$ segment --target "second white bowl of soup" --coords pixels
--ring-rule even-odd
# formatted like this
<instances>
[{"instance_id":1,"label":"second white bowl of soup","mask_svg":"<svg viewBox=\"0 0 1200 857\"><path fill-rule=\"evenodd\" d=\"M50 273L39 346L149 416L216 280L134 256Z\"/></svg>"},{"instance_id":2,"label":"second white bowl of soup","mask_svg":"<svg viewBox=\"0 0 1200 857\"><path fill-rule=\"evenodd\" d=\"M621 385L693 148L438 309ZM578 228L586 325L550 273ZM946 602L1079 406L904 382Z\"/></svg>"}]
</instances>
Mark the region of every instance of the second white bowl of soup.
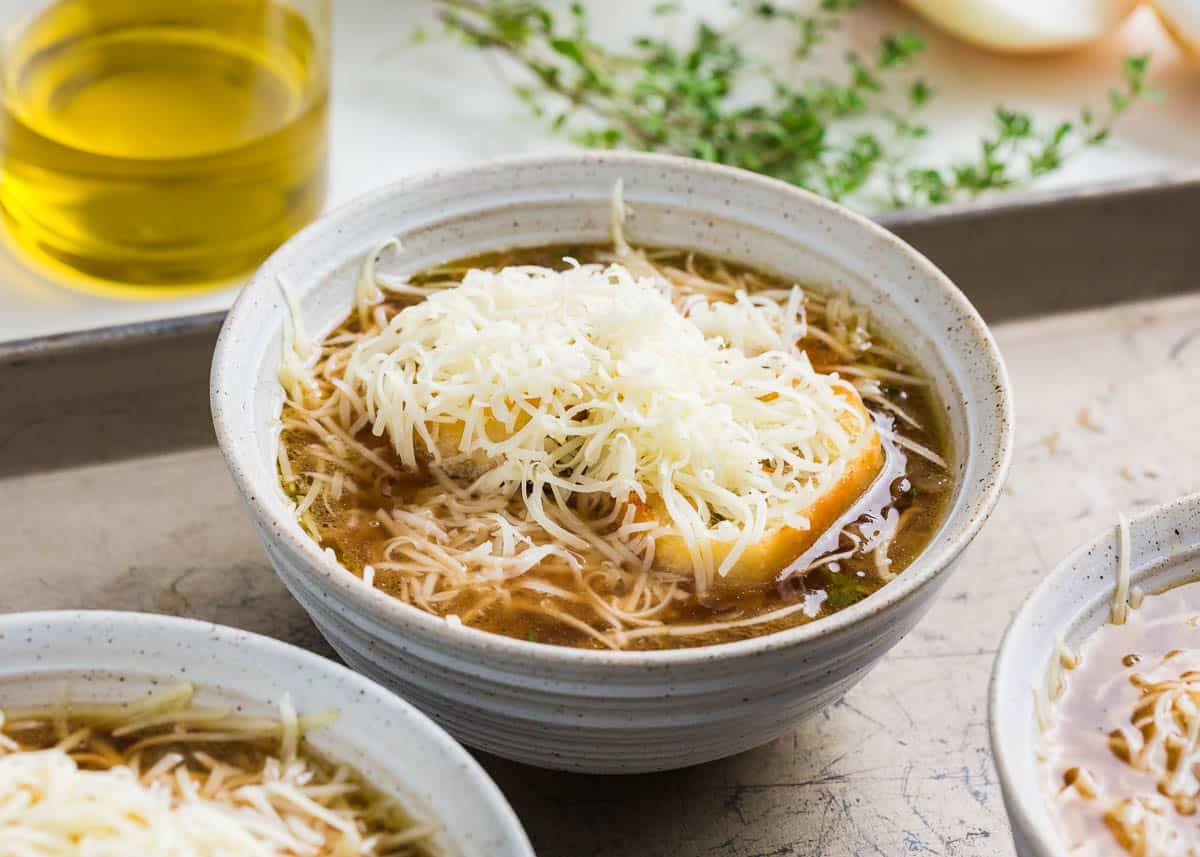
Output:
<instances>
[{"instance_id":1,"label":"second white bowl of soup","mask_svg":"<svg viewBox=\"0 0 1200 857\"><path fill-rule=\"evenodd\" d=\"M214 358L212 401L219 441L276 570L349 665L397 689L473 747L548 767L605 772L661 770L714 759L769 741L841 695L922 616L947 571L990 512L1009 462L1011 415L1006 374L993 340L965 298L926 259L871 222L788 185L697 162L641 155L570 155L495 163L401 182L336 212L298 235L267 263L230 312Z\"/></svg>"},{"instance_id":2,"label":"second white bowl of soup","mask_svg":"<svg viewBox=\"0 0 1200 857\"><path fill-rule=\"evenodd\" d=\"M412 706L339 664L276 640L205 622L133 612L59 611L0 615L0 844L3 855L123 855L204 854L333 857L534 857L527 838L503 795L470 755Z\"/></svg>"}]
</instances>

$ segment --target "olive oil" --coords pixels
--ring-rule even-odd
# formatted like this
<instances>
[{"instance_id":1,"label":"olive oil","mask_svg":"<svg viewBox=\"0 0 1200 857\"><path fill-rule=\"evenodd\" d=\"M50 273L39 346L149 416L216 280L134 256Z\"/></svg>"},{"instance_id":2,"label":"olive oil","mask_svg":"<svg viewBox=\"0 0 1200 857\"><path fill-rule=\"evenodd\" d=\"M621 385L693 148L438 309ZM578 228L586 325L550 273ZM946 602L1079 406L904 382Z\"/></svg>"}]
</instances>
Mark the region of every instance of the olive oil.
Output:
<instances>
[{"instance_id":1,"label":"olive oil","mask_svg":"<svg viewBox=\"0 0 1200 857\"><path fill-rule=\"evenodd\" d=\"M4 112L0 140L0 201L12 239L37 261L84 274L86 285L125 284L138 293L163 294L231 279L252 267L318 212L324 197L328 106L328 0L308 2L307 12L274 0L59 0L9 36L4 61Z\"/></svg>"}]
</instances>

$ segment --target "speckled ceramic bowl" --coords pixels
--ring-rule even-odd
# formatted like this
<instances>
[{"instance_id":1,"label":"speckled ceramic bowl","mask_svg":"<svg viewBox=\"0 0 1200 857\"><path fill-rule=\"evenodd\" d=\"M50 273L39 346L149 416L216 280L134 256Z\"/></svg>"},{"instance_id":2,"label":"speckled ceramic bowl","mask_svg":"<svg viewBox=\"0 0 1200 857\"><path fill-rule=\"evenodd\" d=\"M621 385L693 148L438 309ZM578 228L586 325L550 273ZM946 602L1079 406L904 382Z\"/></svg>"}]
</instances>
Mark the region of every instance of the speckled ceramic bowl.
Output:
<instances>
[{"instance_id":1,"label":"speckled ceramic bowl","mask_svg":"<svg viewBox=\"0 0 1200 857\"><path fill-rule=\"evenodd\" d=\"M349 665L399 691L466 743L499 755L541 766L598 772L630 772L676 768L729 755L768 742L843 694L922 617L956 559L990 513L1007 470L1011 443L1011 413L1007 375L991 335L963 295L925 258L872 222L791 186L732 169L682 159L630 154L570 154L497 162L405 180L348 205L300 233L267 262L231 310L217 345L212 376L212 405L219 442L276 571ZM372 589L338 566L298 526L278 482L275 462L281 394L276 378L286 308L277 283L286 281L297 297L310 334L326 333L349 312L355 280L364 256L392 236L403 240L402 273L487 250L609 238L610 195L621 178L632 213L626 230L633 242L694 248L848 294L869 305L877 320L929 369L945 409L954 448L956 490L946 522L924 554L896 580L860 603L812 624L764 637L704 648L652 653L585 651L541 645L454 626Z\"/></svg>"},{"instance_id":2,"label":"speckled ceramic bowl","mask_svg":"<svg viewBox=\"0 0 1200 857\"><path fill-rule=\"evenodd\" d=\"M184 680L196 686L195 704L232 707L273 716L284 693L290 693L298 712L339 711L334 724L310 731L306 737L326 757L350 764L378 787L404 801L415 812L441 823L440 843L452 854L534 857L527 838L502 793L469 754L420 712L370 681L329 660L269 638L226 627L185 619L129 612L65 611L0 615L0 708L47 704L58 700L65 685L71 699L81 702L122 702Z\"/></svg>"},{"instance_id":3,"label":"speckled ceramic bowl","mask_svg":"<svg viewBox=\"0 0 1200 857\"><path fill-rule=\"evenodd\" d=\"M1013 619L995 660L991 684L989 713L992 749L1017 851L1021 857L1067 857L1068 851L1058 835L1040 780L1035 754L1039 733L1034 705L1034 686L1044 687L1057 634L1061 634L1069 647L1076 651L1089 636L1109 620L1117 569L1117 535L1115 523L1110 530L1070 555L1038 586ZM1131 582L1151 594L1200 577L1200 493L1157 508L1131 520Z\"/></svg>"}]
</instances>

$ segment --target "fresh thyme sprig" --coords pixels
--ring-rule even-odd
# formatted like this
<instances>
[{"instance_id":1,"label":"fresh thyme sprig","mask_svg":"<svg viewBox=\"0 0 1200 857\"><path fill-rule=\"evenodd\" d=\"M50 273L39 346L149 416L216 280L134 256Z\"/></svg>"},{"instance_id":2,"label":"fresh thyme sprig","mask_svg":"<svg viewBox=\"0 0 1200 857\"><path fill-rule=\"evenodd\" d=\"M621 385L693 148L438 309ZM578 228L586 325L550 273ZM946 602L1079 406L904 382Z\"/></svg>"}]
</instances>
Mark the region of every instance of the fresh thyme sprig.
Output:
<instances>
[{"instance_id":1,"label":"fresh thyme sprig","mask_svg":"<svg viewBox=\"0 0 1200 857\"><path fill-rule=\"evenodd\" d=\"M1062 121L1048 128L1039 127L1028 114L1001 107L994 109L994 132L981 140L977 157L942 168L907 168L900 177L889 175L893 204L898 207L948 202L963 196L972 197L989 190L1011 188L1059 169L1071 156L1088 147L1099 145L1108 139L1116 122L1134 102L1143 97L1157 97L1158 93L1146 85L1149 55L1125 57L1121 68L1122 84L1109 90L1107 112L1099 121L1089 108L1083 109L1076 120Z\"/></svg>"},{"instance_id":2,"label":"fresh thyme sprig","mask_svg":"<svg viewBox=\"0 0 1200 857\"><path fill-rule=\"evenodd\" d=\"M1115 122L1136 100L1151 93L1145 82L1149 56L1128 57L1123 63L1121 86L1110 91L1108 109L1099 120L1087 109L1076 119L1042 127L1027 113L996 107L993 132L980 141L978 155L944 167L915 166L912 162L917 144L930 134L920 115L936 91L912 70L925 45L918 35L904 32L883 37L872 57L846 52L837 77L818 75L795 81L796 73L858 5L858 0L821 0L810 14L772 3L731 0L747 19L790 26L795 36L791 68L782 71L751 62L736 35L700 20L684 42L644 34L617 50L595 39L583 4L572 3L560 12L536 0L435 0L439 16L449 32L475 47L500 53L525 72L513 91L550 127L587 146L664 152L742 167L796 184L835 200L872 194L894 207L942 203L1010 187L1057 170L1077 151L1106 141ZM660 3L654 12L662 17L678 12L678 3Z\"/></svg>"}]
</instances>

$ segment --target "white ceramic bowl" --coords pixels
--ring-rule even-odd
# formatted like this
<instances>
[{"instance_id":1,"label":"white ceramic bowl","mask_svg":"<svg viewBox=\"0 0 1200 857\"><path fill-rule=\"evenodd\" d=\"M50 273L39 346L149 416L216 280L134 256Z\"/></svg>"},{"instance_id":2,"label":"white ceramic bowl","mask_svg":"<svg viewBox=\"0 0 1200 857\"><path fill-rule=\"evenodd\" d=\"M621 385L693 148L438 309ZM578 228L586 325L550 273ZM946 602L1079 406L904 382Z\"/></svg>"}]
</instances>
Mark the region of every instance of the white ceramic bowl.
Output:
<instances>
[{"instance_id":1,"label":"white ceramic bowl","mask_svg":"<svg viewBox=\"0 0 1200 857\"><path fill-rule=\"evenodd\" d=\"M1057 634L1061 634L1069 647L1076 651L1087 638L1109 620L1117 568L1117 536L1115 524L1108 532L1074 552L1043 580L1014 617L995 660L991 682L989 719L993 754L1017 852L1022 857L1068 857L1068 851L1059 837L1041 785L1035 755L1039 733L1035 715L1033 687L1044 686ZM1131 583L1152 594L1176 584L1200 577L1200 493L1157 508L1131 520Z\"/></svg>"},{"instance_id":2,"label":"white ceramic bowl","mask_svg":"<svg viewBox=\"0 0 1200 857\"><path fill-rule=\"evenodd\" d=\"M504 757L542 766L596 772L662 771L719 758L765 743L842 695L922 617L955 560L990 513L1007 469L1011 448L1009 387L1000 355L984 324L961 293L928 261L881 227L811 194L746 172L675 158L626 154L572 154L497 162L405 180L348 205L301 232L269 259L230 312L217 345L212 376L212 408L220 445L276 571L348 664L400 692L466 743ZM355 279L364 256L392 236L404 242L403 272L497 248L609 239L610 195L619 178L632 212L626 231L634 243L689 247L776 271L799 281L845 291L870 307L878 322L909 346L934 379L953 439L957 490L946 521L925 554L893 582L860 603L812 624L768 636L711 647L648 653L585 651L537 644L453 626L369 587L334 563L298 526L277 480L275 450L282 395L276 379L285 309L277 281L291 285L311 335L327 332L349 312Z\"/></svg>"},{"instance_id":3,"label":"white ceramic bowl","mask_svg":"<svg viewBox=\"0 0 1200 857\"><path fill-rule=\"evenodd\" d=\"M274 714L283 695L289 692L299 712L339 711L334 724L310 731L306 738L327 757L350 764L377 786L443 826L439 842L461 857L485 854L507 857L534 857L528 839L503 795L474 759L431 721L407 703L341 665L276 640L227 627L185 619L129 612L63 611L0 615L0 707L22 707L55 702L65 686L72 699L81 702L126 702L171 682L189 681L196 686L196 703Z\"/></svg>"}]
</instances>

